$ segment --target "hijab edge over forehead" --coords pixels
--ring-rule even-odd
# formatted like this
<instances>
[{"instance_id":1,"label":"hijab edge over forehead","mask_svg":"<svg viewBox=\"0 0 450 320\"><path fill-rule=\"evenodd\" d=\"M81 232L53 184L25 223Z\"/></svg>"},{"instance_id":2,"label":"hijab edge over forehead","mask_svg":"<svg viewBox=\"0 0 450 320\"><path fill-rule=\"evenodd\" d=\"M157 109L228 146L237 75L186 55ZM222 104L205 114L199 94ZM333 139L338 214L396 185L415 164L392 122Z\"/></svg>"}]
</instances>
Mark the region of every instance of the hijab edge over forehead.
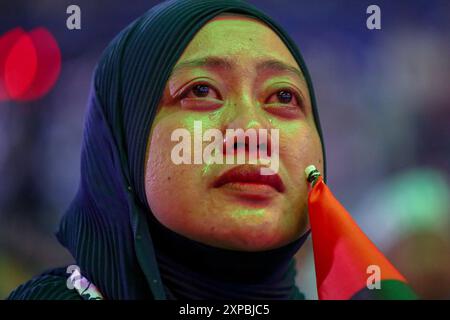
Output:
<instances>
[{"instance_id":1,"label":"hijab edge over forehead","mask_svg":"<svg viewBox=\"0 0 450 320\"><path fill-rule=\"evenodd\" d=\"M81 175L78 193L63 217L57 235L58 239L71 253L82 270L108 299L140 299L145 298L166 299L165 293L155 256L153 244L146 219L150 211L145 194L145 160L151 127L164 87L173 67L189 43L202 26L221 13L240 13L264 22L281 38L299 64L308 85L315 124L322 144L325 177L325 151L312 83L304 61L294 43L282 29L267 16L245 2L238 0L176 0L162 3L138 19L120 33L106 49L95 71L93 90L85 122L81 160Z\"/></svg>"}]
</instances>

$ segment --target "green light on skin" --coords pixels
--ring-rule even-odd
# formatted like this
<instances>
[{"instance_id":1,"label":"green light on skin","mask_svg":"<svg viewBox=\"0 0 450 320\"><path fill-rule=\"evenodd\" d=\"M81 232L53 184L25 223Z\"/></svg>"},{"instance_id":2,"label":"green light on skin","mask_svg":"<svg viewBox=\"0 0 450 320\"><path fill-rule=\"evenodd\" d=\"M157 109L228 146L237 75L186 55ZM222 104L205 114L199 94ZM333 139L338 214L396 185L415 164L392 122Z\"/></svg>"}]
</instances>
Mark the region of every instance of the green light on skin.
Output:
<instances>
[{"instance_id":1,"label":"green light on skin","mask_svg":"<svg viewBox=\"0 0 450 320\"><path fill-rule=\"evenodd\" d=\"M241 129L246 130L248 128L258 128L259 122L255 120L250 120L246 127L247 128L243 128Z\"/></svg>"},{"instance_id":2,"label":"green light on skin","mask_svg":"<svg viewBox=\"0 0 450 320\"><path fill-rule=\"evenodd\" d=\"M231 214L233 218L243 219L247 219L253 217L263 217L265 212L265 209L263 208L261 209L238 209L232 212Z\"/></svg>"},{"instance_id":3,"label":"green light on skin","mask_svg":"<svg viewBox=\"0 0 450 320\"><path fill-rule=\"evenodd\" d=\"M202 169L202 177L207 176L211 169L211 167L214 163L213 164L212 159L213 158L209 159L210 158L206 159L206 163ZM214 151L215 153L215 150Z\"/></svg>"}]
</instances>

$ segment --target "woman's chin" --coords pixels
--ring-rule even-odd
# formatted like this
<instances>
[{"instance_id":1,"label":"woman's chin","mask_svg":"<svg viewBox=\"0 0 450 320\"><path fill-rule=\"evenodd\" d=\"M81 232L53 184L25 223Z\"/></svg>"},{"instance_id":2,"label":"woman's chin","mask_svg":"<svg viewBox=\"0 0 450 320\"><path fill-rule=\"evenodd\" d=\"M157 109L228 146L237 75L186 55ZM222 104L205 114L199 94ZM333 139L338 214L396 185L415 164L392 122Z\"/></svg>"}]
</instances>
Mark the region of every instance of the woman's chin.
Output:
<instances>
[{"instance_id":1,"label":"woman's chin","mask_svg":"<svg viewBox=\"0 0 450 320\"><path fill-rule=\"evenodd\" d=\"M260 215L272 215L268 212L260 213L252 212L249 209L246 213L240 212L241 216L237 217L237 213L229 213L234 218L234 222L228 226L224 226L217 228L215 233L206 235L206 239L215 239L210 244L227 249L246 251L260 251L274 249L295 240L290 235L294 233L292 230L284 230L278 224L280 220L268 218Z\"/></svg>"}]
</instances>

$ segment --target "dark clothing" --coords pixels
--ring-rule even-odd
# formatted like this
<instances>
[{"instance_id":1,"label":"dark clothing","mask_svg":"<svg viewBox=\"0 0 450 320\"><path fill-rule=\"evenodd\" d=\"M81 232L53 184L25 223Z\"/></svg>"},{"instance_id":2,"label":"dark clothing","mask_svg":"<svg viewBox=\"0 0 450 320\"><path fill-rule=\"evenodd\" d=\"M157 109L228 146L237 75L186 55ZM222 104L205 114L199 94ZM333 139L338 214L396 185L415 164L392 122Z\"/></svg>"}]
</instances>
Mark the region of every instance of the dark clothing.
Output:
<instances>
[{"instance_id":1,"label":"dark clothing","mask_svg":"<svg viewBox=\"0 0 450 320\"><path fill-rule=\"evenodd\" d=\"M83 300L81 296L74 290L69 290L67 286L67 277L68 275L65 268L57 268L42 274L23 284L17 288L9 295L8 299L13 300Z\"/></svg>"},{"instance_id":2,"label":"dark clothing","mask_svg":"<svg viewBox=\"0 0 450 320\"><path fill-rule=\"evenodd\" d=\"M204 24L219 14L226 12L240 13L257 18L271 27L284 42L300 66L307 82L317 129L322 136L311 79L298 49L287 34L267 16L245 2L237 0L177 0L165 2L153 8L125 28L106 49L96 68L85 126L81 158L81 175L78 193L62 219L57 236L60 243L70 251L84 276L95 284L106 299L191 299L204 298L281 299L302 298L295 286L294 255L303 242L306 236L282 248L258 253L233 252L203 245L178 235L160 225L154 217L146 201L144 179L146 150L150 130L162 93L173 67L190 41ZM51 275L45 275L17 289L9 298L74 298L62 289L58 285L66 282ZM188 264L193 258L197 261L216 262L214 266L210 264ZM224 272L242 277L230 279L224 278ZM174 247L187 254L181 258ZM219 275L215 270L220 267L226 269ZM45 288L52 290L58 287L55 293L47 292Z\"/></svg>"},{"instance_id":3,"label":"dark clothing","mask_svg":"<svg viewBox=\"0 0 450 320\"><path fill-rule=\"evenodd\" d=\"M150 228L156 251L157 261L161 272L162 280L165 285L167 299L211 299L215 300L228 299L261 300L300 299L304 298L295 285L295 262L292 258L306 239L309 233L305 234L300 240L280 249L258 252L246 252L220 249L187 239L169 230L152 219Z\"/></svg>"}]
</instances>

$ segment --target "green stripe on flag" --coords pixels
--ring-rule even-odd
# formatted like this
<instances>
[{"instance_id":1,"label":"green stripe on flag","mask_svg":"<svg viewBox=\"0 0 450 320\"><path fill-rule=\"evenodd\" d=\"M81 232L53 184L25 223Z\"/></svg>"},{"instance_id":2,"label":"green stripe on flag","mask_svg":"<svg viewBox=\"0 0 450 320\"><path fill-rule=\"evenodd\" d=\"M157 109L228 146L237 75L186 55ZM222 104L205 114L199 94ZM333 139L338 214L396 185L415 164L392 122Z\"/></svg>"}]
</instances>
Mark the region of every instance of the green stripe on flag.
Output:
<instances>
[{"instance_id":1,"label":"green stripe on flag","mask_svg":"<svg viewBox=\"0 0 450 320\"><path fill-rule=\"evenodd\" d=\"M414 300L418 299L418 297L407 283L397 280L382 280L379 285L379 288L376 288L375 283L373 289L365 288L359 291L354 295L352 296L351 300Z\"/></svg>"}]
</instances>

